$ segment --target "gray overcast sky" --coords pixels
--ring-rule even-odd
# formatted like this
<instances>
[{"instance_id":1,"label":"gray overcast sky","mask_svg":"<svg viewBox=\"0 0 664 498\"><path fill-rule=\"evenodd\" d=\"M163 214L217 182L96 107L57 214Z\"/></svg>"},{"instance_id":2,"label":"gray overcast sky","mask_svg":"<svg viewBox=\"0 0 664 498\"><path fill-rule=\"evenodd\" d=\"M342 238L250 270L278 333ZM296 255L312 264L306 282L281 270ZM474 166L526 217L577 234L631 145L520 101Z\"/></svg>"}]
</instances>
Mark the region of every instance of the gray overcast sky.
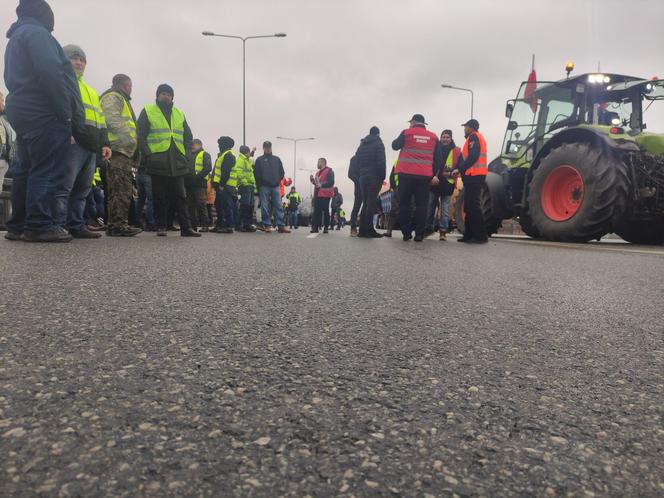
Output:
<instances>
[{"instance_id":1,"label":"gray overcast sky","mask_svg":"<svg viewBox=\"0 0 664 498\"><path fill-rule=\"evenodd\" d=\"M108 88L112 75L122 71L134 79L134 105L137 111L153 100L157 84L168 81L175 89L176 104L185 112L195 135L201 138L210 152L216 153L216 138L228 134L240 145L242 133L242 65L240 40L202 37L201 31L210 30L225 34L254 35L287 32L286 39L250 40L247 44L247 121L249 146L259 146L265 138L275 142L275 153L283 159L288 175L292 176L292 145L275 140L275 136L316 137L317 141L300 145L298 152L298 167L313 170L317 158L324 155L336 170L348 210L353 196L346 174L348 161L371 125L379 125L388 150L388 162L396 157L389 146L413 113L424 113L433 132L452 127L459 146L463 141L459 124L469 117L469 94L440 89L442 82L475 89L475 113L490 144L492 154L498 154L504 136L504 101L515 96L519 83L528 77L532 53L537 55L536 69L540 80L562 79L567 58L576 61L577 73L595 71L599 59L603 71L664 78L664 0L411 0L407 2L380 0L208 0L186 1L162 0L50 0L56 16L55 35L62 45L75 42L88 53L87 81L101 93ZM15 0L2 0L0 24L7 27L15 20ZM298 171L298 187L308 193L306 172ZM657 127L650 123L650 129L664 131L664 118Z\"/></svg>"}]
</instances>

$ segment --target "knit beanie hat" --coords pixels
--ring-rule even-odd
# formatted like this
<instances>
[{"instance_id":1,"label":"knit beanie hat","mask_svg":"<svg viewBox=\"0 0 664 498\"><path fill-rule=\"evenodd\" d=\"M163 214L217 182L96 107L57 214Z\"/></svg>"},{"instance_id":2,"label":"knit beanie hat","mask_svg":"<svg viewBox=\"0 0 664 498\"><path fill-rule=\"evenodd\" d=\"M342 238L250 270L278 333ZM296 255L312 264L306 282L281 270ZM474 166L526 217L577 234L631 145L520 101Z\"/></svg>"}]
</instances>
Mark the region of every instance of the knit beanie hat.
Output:
<instances>
[{"instance_id":1,"label":"knit beanie hat","mask_svg":"<svg viewBox=\"0 0 664 498\"><path fill-rule=\"evenodd\" d=\"M226 136L223 136L218 139L218 144L221 150L227 150L232 149L235 144L234 140L230 137Z\"/></svg>"},{"instance_id":2,"label":"knit beanie hat","mask_svg":"<svg viewBox=\"0 0 664 498\"><path fill-rule=\"evenodd\" d=\"M174 96L174 91L172 87L170 85L166 84L162 84L158 86L156 94L157 98L162 92L169 93L173 98Z\"/></svg>"},{"instance_id":3,"label":"knit beanie hat","mask_svg":"<svg viewBox=\"0 0 664 498\"><path fill-rule=\"evenodd\" d=\"M69 44L62 48L67 58L70 59L77 56L81 58L82 60L87 62L87 58L85 53L81 47L73 44Z\"/></svg>"},{"instance_id":4,"label":"knit beanie hat","mask_svg":"<svg viewBox=\"0 0 664 498\"><path fill-rule=\"evenodd\" d=\"M377 126L373 126L370 130L370 135L380 135L380 131L378 127Z\"/></svg>"},{"instance_id":5,"label":"knit beanie hat","mask_svg":"<svg viewBox=\"0 0 664 498\"><path fill-rule=\"evenodd\" d=\"M38 21L51 33L54 29L54 14L48 3L44 0L20 0L19 4L16 10L17 15L19 19L29 17Z\"/></svg>"}]
</instances>

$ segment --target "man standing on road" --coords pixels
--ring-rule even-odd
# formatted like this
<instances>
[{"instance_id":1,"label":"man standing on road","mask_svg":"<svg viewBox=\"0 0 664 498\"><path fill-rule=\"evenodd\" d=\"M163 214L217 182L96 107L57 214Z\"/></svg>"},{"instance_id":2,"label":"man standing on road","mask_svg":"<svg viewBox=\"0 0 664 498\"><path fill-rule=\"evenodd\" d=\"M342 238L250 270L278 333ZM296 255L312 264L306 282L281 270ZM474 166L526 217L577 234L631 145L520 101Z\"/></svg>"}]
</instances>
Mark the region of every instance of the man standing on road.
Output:
<instances>
[{"instance_id":1,"label":"man standing on road","mask_svg":"<svg viewBox=\"0 0 664 498\"><path fill-rule=\"evenodd\" d=\"M409 122L411 127L403 131L398 138L393 141L392 146L393 150L400 151L395 172L399 175L399 188L400 222L404 242L412 238L411 214L409 209L411 198L415 197L416 213L415 242L423 242L429 197L429 186L439 184L438 178L433 173L439 171L443 164L441 144L436 134L426 129L426 123L424 117L420 114L415 114Z\"/></svg>"},{"instance_id":2,"label":"man standing on road","mask_svg":"<svg viewBox=\"0 0 664 498\"><path fill-rule=\"evenodd\" d=\"M446 236L449 230L449 210L451 197L455 189L455 171L461 152L460 148L456 146L453 139L451 130L444 130L441 135L441 143L443 151L444 165L437 175L439 180L439 185L431 187L430 200L427 222L427 232L434 233L435 217L436 211L440 206L440 218L438 223L439 235L439 240L443 241L447 240Z\"/></svg>"},{"instance_id":3,"label":"man standing on road","mask_svg":"<svg viewBox=\"0 0 664 498\"><path fill-rule=\"evenodd\" d=\"M216 195L215 205L217 213L217 221L213 233L230 234L234 233L235 221L235 205L237 201L237 171L236 167L237 161L232 149L235 143L231 137L223 136L218 139L219 153L214 166L212 182Z\"/></svg>"},{"instance_id":4,"label":"man standing on road","mask_svg":"<svg viewBox=\"0 0 664 498\"><path fill-rule=\"evenodd\" d=\"M343 204L343 196L339 191L337 187L334 187L334 194L331 200L330 224L329 228L332 229L336 223L338 226L339 213Z\"/></svg>"},{"instance_id":5,"label":"man standing on road","mask_svg":"<svg viewBox=\"0 0 664 498\"><path fill-rule=\"evenodd\" d=\"M131 78L123 74L117 74L112 81L112 87L102 95L101 104L108 125L108 135L113 156L107 163L106 170L106 189L105 193L108 207L107 218L107 235L126 237L135 236L143 230L128 225L131 204L133 203L133 169L138 167L138 144L136 118L130 102L133 87ZM150 207L147 212L152 215ZM140 211L137 216L140 220Z\"/></svg>"},{"instance_id":6,"label":"man standing on road","mask_svg":"<svg viewBox=\"0 0 664 498\"><path fill-rule=\"evenodd\" d=\"M362 209L360 214L359 237L370 238L380 238L383 236L377 232L372 222L373 216L376 211L376 204L380 190L386 175L386 161L385 148L380 136L380 130L375 126L370 129L369 135L363 139L355 155L358 165L360 183L362 199Z\"/></svg>"},{"instance_id":7,"label":"man standing on road","mask_svg":"<svg viewBox=\"0 0 664 498\"><path fill-rule=\"evenodd\" d=\"M239 220L236 220L236 226L240 232L256 232L256 227L253 223L254 199L254 193L256 186L254 171L254 167L251 160L251 151L248 146L244 145L240 147L236 163L238 180L239 208Z\"/></svg>"},{"instance_id":8,"label":"man standing on road","mask_svg":"<svg viewBox=\"0 0 664 498\"><path fill-rule=\"evenodd\" d=\"M73 238L56 220L58 203L67 199L58 198L57 187L63 184L69 174L66 158L69 153L72 139L82 136L85 119L81 97L73 69L57 40L51 34L54 28L54 13L44 0L21 0L16 10L18 19L8 31L9 40L5 54L5 84L9 91L6 107L7 117L17 134L18 162L13 171L12 198L12 216L7 224L8 232L4 237L10 240L25 240L31 242L69 242Z\"/></svg>"},{"instance_id":9,"label":"man standing on road","mask_svg":"<svg viewBox=\"0 0 664 498\"><path fill-rule=\"evenodd\" d=\"M198 139L194 139L192 143L191 154L192 166L189 173L185 178L185 182L187 193L188 210L191 221L192 229L197 231L200 226L200 232L209 232L209 226L206 206L207 194L207 186L212 168L211 156L203 149L202 141Z\"/></svg>"},{"instance_id":10,"label":"man standing on road","mask_svg":"<svg viewBox=\"0 0 664 498\"><path fill-rule=\"evenodd\" d=\"M324 158L319 158L317 166L318 170L315 175L310 175L310 180L314 187L314 210L311 233L319 233L320 226L323 225L323 233L327 235L330 222L329 218L330 212L330 201L334 194L335 175L333 170L327 166L327 160Z\"/></svg>"},{"instance_id":11,"label":"man standing on road","mask_svg":"<svg viewBox=\"0 0 664 498\"><path fill-rule=\"evenodd\" d=\"M484 217L480 201L481 191L485 184L486 176L488 172L488 153L486 140L478 131L480 126L478 120L472 119L463 124L466 140L461 155L458 167L461 174L464 187L464 208L466 215L464 236L457 241L461 242L479 244L488 243Z\"/></svg>"},{"instance_id":12,"label":"man standing on road","mask_svg":"<svg viewBox=\"0 0 664 498\"><path fill-rule=\"evenodd\" d=\"M147 105L141 113L138 120L138 135L142 159L152 179L157 228L157 235L166 236L167 217L169 206L175 207L179 220L181 237L200 237L201 234L192 230L187 210L184 178L190 171L186 152L191 149L193 137L183 112L173 105L174 89L165 83L158 87L156 104Z\"/></svg>"},{"instance_id":13,"label":"man standing on road","mask_svg":"<svg viewBox=\"0 0 664 498\"><path fill-rule=\"evenodd\" d=\"M294 185L287 197L287 203L289 215L290 228L298 229L299 222L298 217L299 208L301 204L301 198Z\"/></svg>"},{"instance_id":14,"label":"man standing on road","mask_svg":"<svg viewBox=\"0 0 664 498\"><path fill-rule=\"evenodd\" d=\"M68 173L57 187L57 196L59 200L57 211L57 225L65 225L70 233L74 238L88 239L99 239L102 233L90 231L87 227L85 212L86 200L92 188L97 161L108 161L112 157L105 118L96 91L85 83L83 78L87 63L86 55L80 47L75 45L68 45L63 48L64 53L70 61L77 76L79 88L85 112L85 123L84 132L76 140L70 144L66 161Z\"/></svg>"},{"instance_id":15,"label":"man standing on road","mask_svg":"<svg viewBox=\"0 0 664 498\"><path fill-rule=\"evenodd\" d=\"M291 233L285 226L284 214L280 192L280 184L285 175L284 169L281 161L279 157L273 155L271 142L267 141L263 143L263 155L259 157L256 161L254 169L255 173L255 178L259 191L261 207L261 223L258 227L258 229L268 233L272 232L272 222L270 218L270 206L274 211L279 234L280 233Z\"/></svg>"},{"instance_id":16,"label":"man standing on road","mask_svg":"<svg viewBox=\"0 0 664 498\"><path fill-rule=\"evenodd\" d=\"M358 164L356 156L353 156L350 161L348 172L348 178L353 182L354 188L354 201L353 208L351 212L351 237L358 237L358 232L357 228L358 218L362 204L362 196L360 184L359 171Z\"/></svg>"}]
</instances>

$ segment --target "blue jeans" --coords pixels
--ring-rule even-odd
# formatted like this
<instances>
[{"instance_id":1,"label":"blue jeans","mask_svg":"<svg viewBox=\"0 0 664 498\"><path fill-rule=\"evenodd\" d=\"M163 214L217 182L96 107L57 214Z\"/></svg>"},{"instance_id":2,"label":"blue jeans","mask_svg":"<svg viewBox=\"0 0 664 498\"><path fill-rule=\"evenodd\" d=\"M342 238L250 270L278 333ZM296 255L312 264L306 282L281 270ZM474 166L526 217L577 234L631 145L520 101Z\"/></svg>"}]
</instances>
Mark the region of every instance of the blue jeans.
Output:
<instances>
[{"instance_id":1,"label":"blue jeans","mask_svg":"<svg viewBox=\"0 0 664 498\"><path fill-rule=\"evenodd\" d=\"M146 173L138 173L136 177L138 191L137 214L139 219L142 219L143 211L146 207L146 221L147 225L155 226L155 220L153 199L152 182L151 176Z\"/></svg>"},{"instance_id":2,"label":"blue jeans","mask_svg":"<svg viewBox=\"0 0 664 498\"><path fill-rule=\"evenodd\" d=\"M430 193L427 221L426 227L432 230L443 230L448 231L449 227L449 211L451 196L447 195L441 195ZM438 201L439 197L441 201L441 216L437 228L435 225L435 214L438 207Z\"/></svg>"},{"instance_id":3,"label":"blue jeans","mask_svg":"<svg viewBox=\"0 0 664 498\"><path fill-rule=\"evenodd\" d=\"M223 214L223 220L220 226L223 228L235 228L237 219L236 214L238 209L236 192L232 189L225 186L221 192L221 202Z\"/></svg>"},{"instance_id":4,"label":"blue jeans","mask_svg":"<svg viewBox=\"0 0 664 498\"><path fill-rule=\"evenodd\" d=\"M293 211L295 212L291 212L289 216L290 218L290 226L293 227L298 227L299 215L297 211Z\"/></svg>"},{"instance_id":5,"label":"blue jeans","mask_svg":"<svg viewBox=\"0 0 664 498\"><path fill-rule=\"evenodd\" d=\"M56 187L57 208L55 219L58 226L66 226L68 230L81 231L86 228L85 215L86 200L92 188L92 184L96 167L96 153L88 150L77 144L71 144L66 158L67 170L67 175L63 176L61 181Z\"/></svg>"},{"instance_id":6,"label":"blue jeans","mask_svg":"<svg viewBox=\"0 0 664 498\"><path fill-rule=\"evenodd\" d=\"M68 164L66 160L70 145L71 129L67 124L56 122L48 127L28 132L18 137L18 161L12 166L13 180L11 195L12 203L12 217L7 223L7 229L18 234L25 230L36 232L48 231L58 227L55 217L57 210L56 190L68 173Z\"/></svg>"},{"instance_id":7,"label":"blue jeans","mask_svg":"<svg viewBox=\"0 0 664 498\"><path fill-rule=\"evenodd\" d=\"M96 219L98 218L105 219L104 197L104 193L100 186L94 186L89 194L87 198L86 206L86 210L90 218Z\"/></svg>"},{"instance_id":8,"label":"blue jeans","mask_svg":"<svg viewBox=\"0 0 664 498\"><path fill-rule=\"evenodd\" d=\"M261 206L261 222L263 226L267 228L272 226L270 215L270 206L271 206L275 214L277 225L280 228L285 227L284 214L279 187L259 187L259 191Z\"/></svg>"},{"instance_id":9,"label":"blue jeans","mask_svg":"<svg viewBox=\"0 0 664 498\"><path fill-rule=\"evenodd\" d=\"M253 185L245 185L238 188L240 208L239 206L239 216L236 220L236 226L240 229L247 228L252 225L252 221L254 205L254 189Z\"/></svg>"}]
</instances>

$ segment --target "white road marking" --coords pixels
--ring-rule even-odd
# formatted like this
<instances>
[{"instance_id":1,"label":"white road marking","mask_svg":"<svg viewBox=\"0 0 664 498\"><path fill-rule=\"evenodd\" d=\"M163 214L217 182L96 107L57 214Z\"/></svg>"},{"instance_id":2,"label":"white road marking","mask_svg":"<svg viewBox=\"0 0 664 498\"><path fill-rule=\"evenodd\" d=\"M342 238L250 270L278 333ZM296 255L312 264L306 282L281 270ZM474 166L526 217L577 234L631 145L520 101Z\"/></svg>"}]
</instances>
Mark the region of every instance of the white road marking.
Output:
<instances>
[{"instance_id":1,"label":"white road marking","mask_svg":"<svg viewBox=\"0 0 664 498\"><path fill-rule=\"evenodd\" d=\"M318 233L314 233L307 236L308 239L313 239L317 238L320 234Z\"/></svg>"}]
</instances>

